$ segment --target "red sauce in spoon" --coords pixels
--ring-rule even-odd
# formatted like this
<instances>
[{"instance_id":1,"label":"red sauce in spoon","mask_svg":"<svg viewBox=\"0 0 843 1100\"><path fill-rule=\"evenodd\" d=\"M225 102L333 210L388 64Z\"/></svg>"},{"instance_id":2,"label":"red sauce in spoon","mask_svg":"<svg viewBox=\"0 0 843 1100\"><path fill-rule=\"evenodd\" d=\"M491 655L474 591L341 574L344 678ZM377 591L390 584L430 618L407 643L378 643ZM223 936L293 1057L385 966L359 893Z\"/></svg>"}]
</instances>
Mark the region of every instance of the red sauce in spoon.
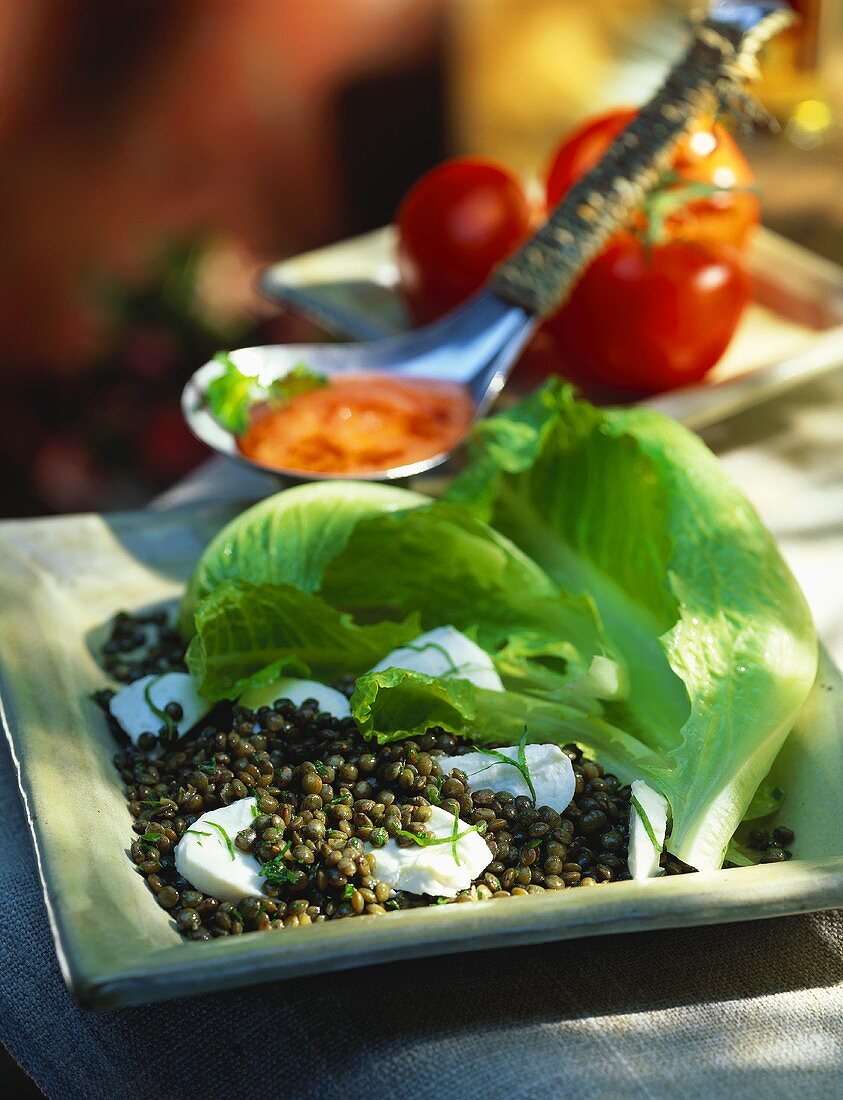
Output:
<instances>
[{"instance_id":1,"label":"red sauce in spoon","mask_svg":"<svg viewBox=\"0 0 843 1100\"><path fill-rule=\"evenodd\" d=\"M473 416L473 404L466 388L459 384L391 377L373 373L356 372L332 377L327 386L296 396L282 408L258 407L247 430L240 437L237 444L244 455L266 466L305 473L342 476L370 475L423 461L454 448L466 435Z\"/></svg>"}]
</instances>

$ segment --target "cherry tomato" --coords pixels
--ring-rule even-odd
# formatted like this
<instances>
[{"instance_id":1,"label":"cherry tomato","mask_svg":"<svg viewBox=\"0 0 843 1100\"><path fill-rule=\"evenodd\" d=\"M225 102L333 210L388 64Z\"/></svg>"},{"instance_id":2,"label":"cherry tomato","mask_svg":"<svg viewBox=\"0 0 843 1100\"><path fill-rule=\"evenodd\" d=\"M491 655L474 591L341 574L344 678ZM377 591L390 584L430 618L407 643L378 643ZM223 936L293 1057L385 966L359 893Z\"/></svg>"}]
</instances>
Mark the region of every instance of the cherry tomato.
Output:
<instances>
[{"instance_id":1,"label":"cherry tomato","mask_svg":"<svg viewBox=\"0 0 843 1100\"><path fill-rule=\"evenodd\" d=\"M403 293L416 321L426 322L454 308L483 285L496 265L512 253L531 231L532 210L521 181L505 167L493 161L474 157L463 157L444 162L427 173L406 194L397 212L398 263Z\"/></svg>"},{"instance_id":2,"label":"cherry tomato","mask_svg":"<svg viewBox=\"0 0 843 1100\"><path fill-rule=\"evenodd\" d=\"M548 323L573 379L594 382L622 391L644 393L670 389L699 380L723 356L751 294L751 282L741 255L732 245L672 240L649 248L633 233L619 234L585 272L563 309Z\"/></svg>"},{"instance_id":3,"label":"cherry tomato","mask_svg":"<svg viewBox=\"0 0 843 1100\"><path fill-rule=\"evenodd\" d=\"M671 166L682 182L711 184L723 188L751 188L754 181L752 170L729 132L708 118L700 118L677 146ZM695 199L667 218L667 234L687 240L722 241L744 248L759 220L760 209L757 195L745 190L726 190L703 199ZM553 156L547 180L548 209L555 207L576 181L596 164L610 144L638 113L632 109L612 111L589 120L561 143Z\"/></svg>"}]
</instances>

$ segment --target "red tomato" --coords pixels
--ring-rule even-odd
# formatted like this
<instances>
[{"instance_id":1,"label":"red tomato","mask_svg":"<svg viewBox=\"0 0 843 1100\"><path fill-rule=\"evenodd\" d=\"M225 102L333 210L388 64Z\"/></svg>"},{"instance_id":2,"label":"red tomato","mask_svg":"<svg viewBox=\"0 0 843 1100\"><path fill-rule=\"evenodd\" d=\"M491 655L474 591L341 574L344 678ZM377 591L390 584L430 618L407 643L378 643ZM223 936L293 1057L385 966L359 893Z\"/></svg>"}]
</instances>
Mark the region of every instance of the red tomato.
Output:
<instances>
[{"instance_id":1,"label":"red tomato","mask_svg":"<svg viewBox=\"0 0 843 1100\"><path fill-rule=\"evenodd\" d=\"M751 283L740 253L732 245L673 241L647 248L632 233L622 233L589 267L561 311L547 324L556 338L563 359L577 379L585 378L614 389L638 393L657 392L697 381L719 360L729 343L751 294Z\"/></svg>"},{"instance_id":2,"label":"red tomato","mask_svg":"<svg viewBox=\"0 0 843 1100\"><path fill-rule=\"evenodd\" d=\"M677 146L672 161L672 168L684 181L706 183L725 188L749 188L754 182L752 170L732 137L723 127L701 117ZM694 200L668 218L667 227L669 235L684 239L723 241L741 247L745 246L759 220L760 205L757 196L749 191L723 191L708 198ZM596 164L611 143L638 113L632 109L612 111L589 120L561 143L552 160L547 182L548 209L555 207L576 181Z\"/></svg>"},{"instance_id":3,"label":"red tomato","mask_svg":"<svg viewBox=\"0 0 843 1100\"><path fill-rule=\"evenodd\" d=\"M419 323L431 320L457 306L485 283L494 267L513 252L531 231L532 210L520 180L504 166L483 158L465 157L446 161L428 172L407 192L397 212L398 263L403 293L414 317Z\"/></svg>"}]
</instances>

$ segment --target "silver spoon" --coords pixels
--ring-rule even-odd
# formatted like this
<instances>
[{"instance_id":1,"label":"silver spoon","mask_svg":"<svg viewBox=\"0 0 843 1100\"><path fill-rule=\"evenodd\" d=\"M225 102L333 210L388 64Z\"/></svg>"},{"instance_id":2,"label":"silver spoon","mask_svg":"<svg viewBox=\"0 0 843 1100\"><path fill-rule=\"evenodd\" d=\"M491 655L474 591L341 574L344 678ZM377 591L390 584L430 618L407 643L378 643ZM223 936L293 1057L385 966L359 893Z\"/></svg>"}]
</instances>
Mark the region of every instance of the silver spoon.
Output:
<instances>
[{"instance_id":1,"label":"silver spoon","mask_svg":"<svg viewBox=\"0 0 843 1100\"><path fill-rule=\"evenodd\" d=\"M541 322L564 302L579 276L617 228L625 224L666 170L672 148L697 116L723 104L734 109L744 101L743 82L754 74L754 57L764 42L794 21L792 10L777 0L715 0L705 20L695 26L689 50L668 75L662 87L610 147L600 162L573 187L542 227L511 258L500 265L483 291L437 322L407 334L356 344L273 345L240 349L230 354L235 364L264 387L299 363L326 377L349 372L384 373L392 376L462 384L471 398L475 418L482 416L503 388L511 368ZM268 467L241 454L235 437L211 416L205 401L206 387L224 368L213 360L195 372L182 394L182 410L190 428L205 444L252 466L294 480L317 480L337 476ZM366 475L365 480L391 480L423 473L446 461L450 452L442 452L418 462Z\"/></svg>"}]
</instances>

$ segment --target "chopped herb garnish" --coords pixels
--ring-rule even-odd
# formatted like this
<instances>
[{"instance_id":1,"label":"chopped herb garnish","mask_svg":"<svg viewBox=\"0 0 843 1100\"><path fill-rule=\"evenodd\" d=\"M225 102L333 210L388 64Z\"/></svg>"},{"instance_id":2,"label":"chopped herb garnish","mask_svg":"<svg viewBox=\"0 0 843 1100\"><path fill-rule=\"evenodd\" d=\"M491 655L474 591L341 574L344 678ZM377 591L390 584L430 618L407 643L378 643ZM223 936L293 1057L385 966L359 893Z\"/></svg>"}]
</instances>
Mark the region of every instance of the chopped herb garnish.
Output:
<instances>
[{"instance_id":1,"label":"chopped herb garnish","mask_svg":"<svg viewBox=\"0 0 843 1100\"><path fill-rule=\"evenodd\" d=\"M420 645L417 645L408 643L400 647L417 653L423 653L425 650L432 649L440 653L449 667L445 676L454 675L459 671L459 666L454 663L453 659L444 646L436 642L428 641Z\"/></svg>"},{"instance_id":2,"label":"chopped herb garnish","mask_svg":"<svg viewBox=\"0 0 843 1100\"><path fill-rule=\"evenodd\" d=\"M151 696L151 689L168 673L164 673L153 678L145 685L143 693L145 701L154 714L163 721L166 729L166 739L170 741L176 740L178 735L178 729L176 723L170 714L164 709L159 708L154 702Z\"/></svg>"},{"instance_id":3,"label":"chopped herb garnish","mask_svg":"<svg viewBox=\"0 0 843 1100\"><path fill-rule=\"evenodd\" d=\"M210 761L199 765L198 769L208 774L214 774L217 770L217 763L214 758Z\"/></svg>"},{"instance_id":4,"label":"chopped herb garnish","mask_svg":"<svg viewBox=\"0 0 843 1100\"><path fill-rule=\"evenodd\" d=\"M526 727L517 748L517 758L514 760L502 753L494 749L484 748L480 750L483 754L492 756L499 761L514 767L522 774L529 791L533 803L537 804L537 794L526 758L527 729ZM475 774L480 774L494 765L489 765Z\"/></svg>"},{"instance_id":5,"label":"chopped herb garnish","mask_svg":"<svg viewBox=\"0 0 843 1100\"><path fill-rule=\"evenodd\" d=\"M213 417L225 428L238 435L248 428L248 410L256 399L257 382L254 377L243 374L236 365L227 352L218 352L213 359L225 368L223 373L209 383L206 390L205 399Z\"/></svg>"},{"instance_id":6,"label":"chopped herb garnish","mask_svg":"<svg viewBox=\"0 0 843 1100\"><path fill-rule=\"evenodd\" d=\"M529 841L525 846L528 849L533 849L538 847L541 843L541 837L537 837Z\"/></svg>"},{"instance_id":7,"label":"chopped herb garnish","mask_svg":"<svg viewBox=\"0 0 843 1100\"><path fill-rule=\"evenodd\" d=\"M261 866L261 876L273 885L281 885L299 880L297 872L284 864L283 857L289 848L289 842L285 842L283 849L272 859Z\"/></svg>"},{"instance_id":8,"label":"chopped herb garnish","mask_svg":"<svg viewBox=\"0 0 843 1100\"><path fill-rule=\"evenodd\" d=\"M429 846L449 843L452 847L453 857L456 864L461 866L457 846L459 840L473 832L484 833L486 828L485 821L469 827L463 832L459 832L460 819L459 812L454 811L454 823L452 833L446 837L435 837L421 836L407 830L397 829L394 835L409 839L422 846Z\"/></svg>"},{"instance_id":9,"label":"chopped herb garnish","mask_svg":"<svg viewBox=\"0 0 843 1100\"><path fill-rule=\"evenodd\" d=\"M460 862L458 853L457 842L459 838L459 826L460 824L459 811L457 808L454 812L454 819L451 836L452 850L454 860L456 865L459 866Z\"/></svg>"},{"instance_id":10,"label":"chopped herb garnish","mask_svg":"<svg viewBox=\"0 0 843 1100\"><path fill-rule=\"evenodd\" d=\"M261 816L260 808L256 801L251 807L251 812L253 819Z\"/></svg>"},{"instance_id":11,"label":"chopped herb garnish","mask_svg":"<svg viewBox=\"0 0 843 1100\"><path fill-rule=\"evenodd\" d=\"M212 835L210 832L206 832L201 830L193 829L189 829L185 831L185 835L190 834L201 836L208 837ZM202 842L201 840L197 842L198 846L202 847Z\"/></svg>"},{"instance_id":12,"label":"chopped herb garnish","mask_svg":"<svg viewBox=\"0 0 843 1100\"><path fill-rule=\"evenodd\" d=\"M534 804L537 802L537 796L535 788L526 758L526 746L528 734L527 727L525 726L523 735L519 742L517 752L517 761L520 770L530 791L532 800Z\"/></svg>"},{"instance_id":13,"label":"chopped herb garnish","mask_svg":"<svg viewBox=\"0 0 843 1100\"><path fill-rule=\"evenodd\" d=\"M238 435L247 429L249 422L249 411L256 403L264 401L275 407L283 406L296 396L327 385L327 379L301 363L297 364L283 377L272 381L268 386L261 383L256 376L244 374L236 365L228 352L218 352L213 359L224 367L223 373L209 383L205 393L206 403L212 415L224 428Z\"/></svg>"},{"instance_id":14,"label":"chopped herb garnish","mask_svg":"<svg viewBox=\"0 0 843 1100\"><path fill-rule=\"evenodd\" d=\"M161 839L162 834L154 832L146 832L139 837L139 844L146 846L151 846Z\"/></svg>"},{"instance_id":15,"label":"chopped herb garnish","mask_svg":"<svg viewBox=\"0 0 843 1100\"><path fill-rule=\"evenodd\" d=\"M327 387L329 383L327 377L311 369L305 363L301 362L296 364L281 378L275 380L270 384L269 391L270 403L276 406L284 405L295 397L313 390Z\"/></svg>"},{"instance_id":16,"label":"chopped herb garnish","mask_svg":"<svg viewBox=\"0 0 843 1100\"><path fill-rule=\"evenodd\" d=\"M637 813L644 826L646 832L657 854L660 854L663 846L659 844L652 826L647 814L636 797L632 796L630 801Z\"/></svg>"},{"instance_id":17,"label":"chopped herb garnish","mask_svg":"<svg viewBox=\"0 0 843 1100\"><path fill-rule=\"evenodd\" d=\"M351 883L347 883L344 889L344 897L347 899L351 898L351 897L355 891L355 886Z\"/></svg>"},{"instance_id":18,"label":"chopped herb garnish","mask_svg":"<svg viewBox=\"0 0 843 1100\"><path fill-rule=\"evenodd\" d=\"M231 861L235 860L235 851L234 846L230 837L226 830L222 826L217 823L209 820L207 823L217 830L223 837L228 850Z\"/></svg>"}]
</instances>

